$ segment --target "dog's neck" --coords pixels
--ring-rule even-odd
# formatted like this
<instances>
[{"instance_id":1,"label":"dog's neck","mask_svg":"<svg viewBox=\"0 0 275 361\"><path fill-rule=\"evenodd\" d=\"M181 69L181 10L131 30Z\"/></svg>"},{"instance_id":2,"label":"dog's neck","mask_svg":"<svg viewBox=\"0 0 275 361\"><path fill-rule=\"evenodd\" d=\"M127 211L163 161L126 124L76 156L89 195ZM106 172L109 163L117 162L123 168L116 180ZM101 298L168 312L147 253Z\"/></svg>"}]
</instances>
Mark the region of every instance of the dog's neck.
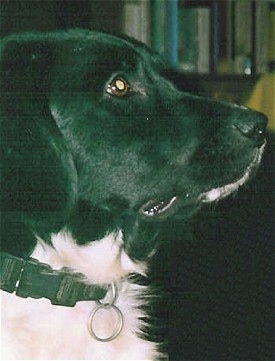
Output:
<instances>
[{"instance_id":1,"label":"dog's neck","mask_svg":"<svg viewBox=\"0 0 275 361\"><path fill-rule=\"evenodd\" d=\"M78 301L87 301L91 300L98 301L102 300L106 295L113 281L103 274L99 277L94 277L93 281L89 275L89 270L95 270L97 274L104 264L99 265L100 260L108 254L108 258L111 264L119 274L117 276L122 277L131 272L140 273L144 273L142 269L132 262L121 249L122 239L119 234L108 236L102 240L93 242L87 246L80 247L75 244L70 234L66 232L62 232L52 237L54 249L47 245L40 239L38 244L31 257L27 259L20 258L7 253L1 252L0 280L1 289L10 293L14 292L17 296L25 298L29 297L37 299L40 298L46 298L50 300L52 304L57 305L73 307ZM85 268L85 259L81 260L81 250L86 250L87 247L90 248L88 253L89 257L88 267ZM70 256L73 260L80 257L80 260L83 270L71 261ZM47 259L41 259L41 254L46 254L51 256ZM71 252L68 258L68 244L70 244ZM57 249L59 255L58 263L55 254ZM46 247L49 252L41 252L41 247L44 251ZM102 244L102 250L96 249ZM66 250L65 254L61 250ZM64 242L66 246L64 249Z\"/></svg>"},{"instance_id":2,"label":"dog's neck","mask_svg":"<svg viewBox=\"0 0 275 361\"><path fill-rule=\"evenodd\" d=\"M39 239L31 257L46 265L50 265L50 270L64 271L64 267L68 267L71 271L83 275L82 281L86 284L111 286L103 300L77 302L74 307L53 306L46 298L36 299L30 298L24 299L8 292L2 292L1 297L3 311L2 346L3 359L91 359L98 360L104 355L106 359L152 360L157 359L159 354L156 343L148 341L139 335L148 327L147 323L148 317L144 310L150 299L151 293L146 278L131 275L145 274L146 268L142 262L134 262L129 258L124 250L122 232L111 233L102 239L85 245L78 245L69 232L65 231L51 236L51 244L47 244ZM52 346L45 348L45 339ZM60 347L59 339L65 347ZM18 325L20 321L20 332L18 332Z\"/></svg>"}]
</instances>

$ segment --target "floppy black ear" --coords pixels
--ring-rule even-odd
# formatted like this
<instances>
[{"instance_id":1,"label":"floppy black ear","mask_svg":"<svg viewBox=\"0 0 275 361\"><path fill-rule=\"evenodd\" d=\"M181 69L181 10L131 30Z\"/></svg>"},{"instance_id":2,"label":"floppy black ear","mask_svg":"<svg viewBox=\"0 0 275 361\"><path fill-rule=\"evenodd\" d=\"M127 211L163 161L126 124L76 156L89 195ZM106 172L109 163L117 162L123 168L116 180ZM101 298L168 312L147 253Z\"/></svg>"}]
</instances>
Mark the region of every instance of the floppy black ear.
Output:
<instances>
[{"instance_id":1,"label":"floppy black ear","mask_svg":"<svg viewBox=\"0 0 275 361\"><path fill-rule=\"evenodd\" d=\"M54 65L56 47L41 35L26 35L12 36L4 40L1 46L1 83L0 87L1 101L1 181L2 238L1 247L4 251L20 255L29 253L34 241L28 230L43 237L62 228L68 216L74 201L76 190L76 173L71 155L51 114L48 103L52 79L51 74Z\"/></svg>"},{"instance_id":2,"label":"floppy black ear","mask_svg":"<svg viewBox=\"0 0 275 361\"><path fill-rule=\"evenodd\" d=\"M23 34L14 35L4 38L1 42L1 95L3 95L5 103L1 105L5 108L4 109L14 114L20 112L20 114L25 113L29 114L31 112L40 111L43 100L42 96L46 95L50 85L51 71L54 62L55 52L52 44L46 37L40 34L35 34L27 33Z\"/></svg>"}]
</instances>

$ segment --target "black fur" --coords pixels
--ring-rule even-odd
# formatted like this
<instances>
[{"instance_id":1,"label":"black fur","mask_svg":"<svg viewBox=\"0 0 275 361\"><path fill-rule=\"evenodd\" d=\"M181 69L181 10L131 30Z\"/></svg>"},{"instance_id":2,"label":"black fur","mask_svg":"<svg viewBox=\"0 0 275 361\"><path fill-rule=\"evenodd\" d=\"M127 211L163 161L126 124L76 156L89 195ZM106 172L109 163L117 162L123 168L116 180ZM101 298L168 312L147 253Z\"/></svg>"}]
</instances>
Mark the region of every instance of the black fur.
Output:
<instances>
[{"instance_id":1,"label":"black fur","mask_svg":"<svg viewBox=\"0 0 275 361\"><path fill-rule=\"evenodd\" d=\"M255 130L265 126L265 119L259 114L228 104L194 96L176 88L170 80L175 77L175 71L170 71L162 60L143 45L127 38L118 38L111 35L87 31L76 30L65 32L24 34L11 36L3 40L1 51L1 163L2 251L25 257L30 254L35 244L34 234L48 240L51 234L65 227L71 230L77 241L81 244L103 237L108 231L123 229L126 250L134 259L145 259L156 246L157 237L167 218L178 217L184 219L194 213L200 206L199 195L212 188L236 181L241 176L251 160L254 149L263 143L263 137ZM144 217L139 210L150 200L160 201L174 196L178 197L176 210L161 217ZM107 93L107 87L117 75L128 81L130 89L125 96L120 97Z\"/></svg>"},{"instance_id":2,"label":"black fur","mask_svg":"<svg viewBox=\"0 0 275 361\"><path fill-rule=\"evenodd\" d=\"M162 256L154 259L155 264L153 278L158 280L165 269L168 250L173 259L177 256L185 222L201 208L201 193L238 180L253 159L256 149L263 144L266 119L258 113L229 104L189 94L190 84L184 83L184 77L168 67L160 57L135 40L90 31L74 30L54 33L29 33L10 36L2 41L1 52L1 250L21 257L29 256L36 243L36 234L50 243L51 234L66 228L70 230L77 242L81 244L100 239L109 232L121 229L124 236L124 247L132 259L146 260L162 241ZM173 285L188 291L188 280L178 281L178 267L185 267L185 263L176 262L174 282L167 281L170 297L170 308L165 304L163 318L167 317L166 312L175 313L174 322L180 319L186 306L178 307L188 295L179 296ZM141 210L152 202L157 203L177 195L177 204L166 213L153 217L146 217ZM123 97L108 93L108 87L118 75L129 83L129 90ZM182 349L182 333L169 324L171 341ZM159 327L149 337L167 341L167 330ZM181 248L188 256L192 255L192 246L187 241ZM192 280L190 287L192 292L203 287ZM153 305L148 313L160 319ZM197 297L192 293L189 304ZM166 242L178 240L168 247ZM162 280L169 276L162 274Z\"/></svg>"}]
</instances>

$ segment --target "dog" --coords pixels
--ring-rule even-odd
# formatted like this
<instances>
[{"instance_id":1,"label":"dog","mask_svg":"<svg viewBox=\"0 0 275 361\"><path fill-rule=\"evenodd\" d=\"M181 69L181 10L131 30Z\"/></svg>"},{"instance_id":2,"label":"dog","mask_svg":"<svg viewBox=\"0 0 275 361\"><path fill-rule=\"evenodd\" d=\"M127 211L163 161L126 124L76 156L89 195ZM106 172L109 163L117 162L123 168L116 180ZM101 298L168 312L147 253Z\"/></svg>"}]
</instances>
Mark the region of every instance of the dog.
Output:
<instances>
[{"instance_id":1,"label":"dog","mask_svg":"<svg viewBox=\"0 0 275 361\"><path fill-rule=\"evenodd\" d=\"M77 29L45 33L34 32L11 35L3 39L1 47L1 241L2 359L17 359L161 360L169 358L161 342L154 341L150 334L150 309L159 296L147 278L150 263L158 249L162 231L172 218L184 222L195 214L203 204L214 203L236 192L257 170L265 147L266 118L261 114L237 105L210 99L186 92L183 81L180 87L175 84L176 70L170 68L158 55L141 43L127 37L86 30Z\"/></svg>"}]
</instances>

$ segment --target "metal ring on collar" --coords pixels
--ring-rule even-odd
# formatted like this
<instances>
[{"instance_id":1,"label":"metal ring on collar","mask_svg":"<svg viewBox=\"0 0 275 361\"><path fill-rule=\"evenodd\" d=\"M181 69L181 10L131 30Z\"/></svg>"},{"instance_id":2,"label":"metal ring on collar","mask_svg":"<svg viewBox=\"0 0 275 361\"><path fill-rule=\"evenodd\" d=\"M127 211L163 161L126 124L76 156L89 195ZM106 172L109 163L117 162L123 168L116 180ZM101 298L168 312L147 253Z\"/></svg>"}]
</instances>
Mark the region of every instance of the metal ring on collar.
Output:
<instances>
[{"instance_id":1,"label":"metal ring on collar","mask_svg":"<svg viewBox=\"0 0 275 361\"><path fill-rule=\"evenodd\" d=\"M122 330L123 326L123 316L119 308L116 306L112 304L102 304L95 308L91 313L88 320L88 328L90 335L98 341L104 342L108 342L113 340L118 337ZM100 309L113 309L116 313L118 319L116 327L111 335L107 337L102 337L98 336L94 330L93 321L94 323L94 318L96 314Z\"/></svg>"},{"instance_id":2,"label":"metal ring on collar","mask_svg":"<svg viewBox=\"0 0 275 361\"><path fill-rule=\"evenodd\" d=\"M98 301L98 302L100 305L109 306L114 304L116 300L117 296L117 293L116 288L114 283L111 283L109 287L110 287L110 297L111 295L109 302L108 300L108 297L107 300L108 302L107 302L104 301L109 295L109 290L108 292L104 299Z\"/></svg>"}]
</instances>

